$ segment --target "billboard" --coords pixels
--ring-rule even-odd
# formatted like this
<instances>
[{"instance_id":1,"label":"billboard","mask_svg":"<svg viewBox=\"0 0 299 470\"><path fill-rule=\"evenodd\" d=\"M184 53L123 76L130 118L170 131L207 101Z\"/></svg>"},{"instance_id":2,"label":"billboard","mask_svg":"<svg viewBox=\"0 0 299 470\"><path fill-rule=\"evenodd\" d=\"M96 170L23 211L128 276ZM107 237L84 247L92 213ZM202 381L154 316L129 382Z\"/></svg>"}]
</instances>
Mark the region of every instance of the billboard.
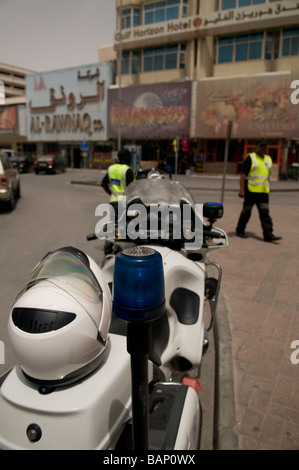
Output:
<instances>
[{"instance_id":1,"label":"billboard","mask_svg":"<svg viewBox=\"0 0 299 470\"><path fill-rule=\"evenodd\" d=\"M234 77L219 79L203 79L198 82L197 99L197 112L195 128L191 129L191 136L201 138L226 138L228 122L232 120L232 138L288 138L299 137L299 106L294 106L290 99L292 91L291 84L296 77L289 74L274 73L251 77Z\"/></svg>"},{"instance_id":2,"label":"billboard","mask_svg":"<svg viewBox=\"0 0 299 470\"><path fill-rule=\"evenodd\" d=\"M7 136L18 135L19 131L19 127L18 110L17 106L2 106L4 107L0 107L0 136Z\"/></svg>"},{"instance_id":3,"label":"billboard","mask_svg":"<svg viewBox=\"0 0 299 470\"><path fill-rule=\"evenodd\" d=\"M145 85L122 88L120 96L118 89L110 89L108 103L108 134L110 138L117 138L120 126L121 137L129 139L172 139L175 137L188 137L190 130L190 115L192 82L178 82L176 83L166 83L150 85Z\"/></svg>"},{"instance_id":4,"label":"billboard","mask_svg":"<svg viewBox=\"0 0 299 470\"><path fill-rule=\"evenodd\" d=\"M35 141L84 141L107 140L107 111L108 89L112 83L113 75L113 63L96 63L72 68L29 75L26 78L27 110L27 139Z\"/></svg>"}]
</instances>

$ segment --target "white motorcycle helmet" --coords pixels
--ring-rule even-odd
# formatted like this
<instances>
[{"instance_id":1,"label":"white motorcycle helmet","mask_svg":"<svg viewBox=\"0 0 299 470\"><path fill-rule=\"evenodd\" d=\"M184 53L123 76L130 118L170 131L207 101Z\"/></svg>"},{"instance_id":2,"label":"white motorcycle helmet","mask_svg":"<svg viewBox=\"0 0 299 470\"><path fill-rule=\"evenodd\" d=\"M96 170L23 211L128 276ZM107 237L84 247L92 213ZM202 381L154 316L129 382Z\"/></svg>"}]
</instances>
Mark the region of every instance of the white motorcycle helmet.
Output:
<instances>
[{"instance_id":1,"label":"white motorcycle helmet","mask_svg":"<svg viewBox=\"0 0 299 470\"><path fill-rule=\"evenodd\" d=\"M110 290L101 270L95 262L83 252L72 247L67 247L47 254L35 268L17 298L11 310L8 327L8 333L13 351L25 376L33 382L46 386L64 386L82 378L96 369L106 357L109 351L108 333L111 317L111 297Z\"/></svg>"}]
</instances>

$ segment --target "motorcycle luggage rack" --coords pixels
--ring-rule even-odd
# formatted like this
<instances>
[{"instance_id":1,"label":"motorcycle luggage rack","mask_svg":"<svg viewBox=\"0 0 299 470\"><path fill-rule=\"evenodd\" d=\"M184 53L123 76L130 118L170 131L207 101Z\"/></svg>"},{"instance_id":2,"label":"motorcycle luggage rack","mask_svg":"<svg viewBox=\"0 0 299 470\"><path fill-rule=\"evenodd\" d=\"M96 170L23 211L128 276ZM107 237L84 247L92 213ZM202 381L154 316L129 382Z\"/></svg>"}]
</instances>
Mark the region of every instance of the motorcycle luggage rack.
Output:
<instances>
[{"instance_id":1,"label":"motorcycle luggage rack","mask_svg":"<svg viewBox=\"0 0 299 470\"><path fill-rule=\"evenodd\" d=\"M222 269L220 265L215 262L211 261L210 262L206 262L206 266L212 266L216 268L218 273L218 279L207 277L205 283L206 283L205 288L206 297L209 301L211 312L211 321L207 331L210 331L214 325L219 295L222 276Z\"/></svg>"}]
</instances>

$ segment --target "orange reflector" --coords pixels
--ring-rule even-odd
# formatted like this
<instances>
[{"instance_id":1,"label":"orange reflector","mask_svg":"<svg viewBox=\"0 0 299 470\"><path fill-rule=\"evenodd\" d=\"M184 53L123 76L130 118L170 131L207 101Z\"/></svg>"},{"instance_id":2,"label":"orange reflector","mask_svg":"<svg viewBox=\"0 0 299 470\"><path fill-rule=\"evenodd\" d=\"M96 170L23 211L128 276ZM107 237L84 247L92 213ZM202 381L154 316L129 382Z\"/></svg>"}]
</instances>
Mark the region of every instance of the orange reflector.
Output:
<instances>
[{"instance_id":1,"label":"orange reflector","mask_svg":"<svg viewBox=\"0 0 299 470\"><path fill-rule=\"evenodd\" d=\"M200 384L198 380L193 378L188 377L184 377L182 382L183 384L188 386L192 388L198 393L199 391L203 391L203 389Z\"/></svg>"}]
</instances>

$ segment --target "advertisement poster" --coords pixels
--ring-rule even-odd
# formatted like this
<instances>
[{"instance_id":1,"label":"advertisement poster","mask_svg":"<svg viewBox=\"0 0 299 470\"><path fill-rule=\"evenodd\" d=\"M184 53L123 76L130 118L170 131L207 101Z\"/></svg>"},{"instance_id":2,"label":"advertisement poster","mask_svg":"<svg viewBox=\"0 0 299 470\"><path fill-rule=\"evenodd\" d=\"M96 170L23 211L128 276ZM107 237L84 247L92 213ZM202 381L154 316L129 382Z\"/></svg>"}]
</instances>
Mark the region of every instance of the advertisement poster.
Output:
<instances>
[{"instance_id":1,"label":"advertisement poster","mask_svg":"<svg viewBox=\"0 0 299 470\"><path fill-rule=\"evenodd\" d=\"M258 77L247 77L215 79L205 79L198 82L196 128L194 132L196 136L213 139L226 137L228 122L232 120L232 138L299 138L298 124L299 120L299 108L293 105L290 100L290 84L296 77L289 74L277 74L265 74Z\"/></svg>"},{"instance_id":2,"label":"advertisement poster","mask_svg":"<svg viewBox=\"0 0 299 470\"><path fill-rule=\"evenodd\" d=\"M18 118L18 113L17 106L6 106L0 108L0 134L1 136L10 135L17 135L19 131Z\"/></svg>"},{"instance_id":3,"label":"advertisement poster","mask_svg":"<svg viewBox=\"0 0 299 470\"><path fill-rule=\"evenodd\" d=\"M101 169L107 169L112 163L112 152L93 152L92 159L92 168Z\"/></svg>"},{"instance_id":4,"label":"advertisement poster","mask_svg":"<svg viewBox=\"0 0 299 470\"><path fill-rule=\"evenodd\" d=\"M39 141L94 141L107 139L107 110L108 88L112 83L113 73L113 65L109 63L101 63L60 70L56 71L30 75L26 76L27 110L27 134L28 140Z\"/></svg>"},{"instance_id":5,"label":"advertisement poster","mask_svg":"<svg viewBox=\"0 0 299 470\"><path fill-rule=\"evenodd\" d=\"M109 90L109 94L108 107L109 111L108 118L108 134L110 138L117 138L120 126L120 131L123 138L134 139L170 139L176 137L189 137L191 96L192 82L178 82L176 83L169 83L122 88L121 93L121 100L119 100L119 90L115 89Z\"/></svg>"}]
</instances>

